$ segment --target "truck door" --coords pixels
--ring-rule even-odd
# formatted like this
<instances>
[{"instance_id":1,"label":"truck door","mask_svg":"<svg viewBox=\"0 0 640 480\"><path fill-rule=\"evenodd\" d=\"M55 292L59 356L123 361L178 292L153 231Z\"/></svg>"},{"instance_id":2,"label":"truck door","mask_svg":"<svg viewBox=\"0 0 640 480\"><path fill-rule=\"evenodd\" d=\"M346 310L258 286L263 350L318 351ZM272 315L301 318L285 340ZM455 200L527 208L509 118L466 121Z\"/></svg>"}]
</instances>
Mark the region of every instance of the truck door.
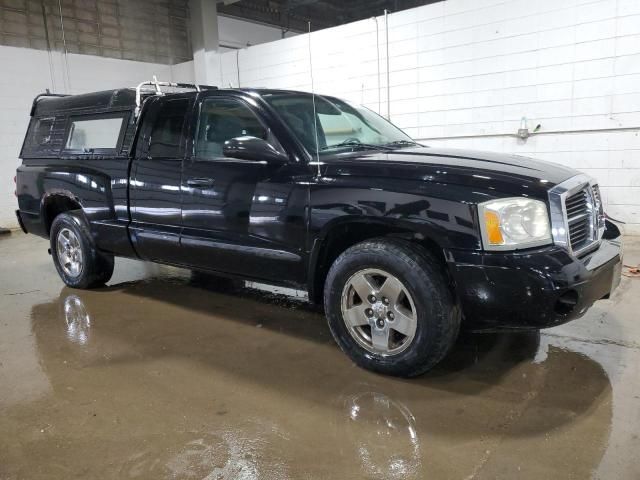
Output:
<instances>
[{"instance_id":1,"label":"truck door","mask_svg":"<svg viewBox=\"0 0 640 480\"><path fill-rule=\"evenodd\" d=\"M182 164L185 153L185 136L187 115L193 103L189 98L173 95L168 98L159 97L150 99L151 105L146 105L130 175L130 205L131 221L130 230L136 251L141 258L170 263L181 263L179 244L182 219L181 214L181 180Z\"/></svg>"},{"instance_id":2,"label":"truck door","mask_svg":"<svg viewBox=\"0 0 640 480\"><path fill-rule=\"evenodd\" d=\"M200 100L194 114L193 145L191 155L183 163L182 198L183 230L180 244L191 266L281 283L294 283L304 276L302 250L306 236L306 202L308 189L307 182L295 183L295 166L270 164L259 159L247 160L225 157L222 152L225 141L242 136L253 136L266 140L278 149L284 150L255 108L239 98L221 92L206 96Z\"/></svg>"}]
</instances>

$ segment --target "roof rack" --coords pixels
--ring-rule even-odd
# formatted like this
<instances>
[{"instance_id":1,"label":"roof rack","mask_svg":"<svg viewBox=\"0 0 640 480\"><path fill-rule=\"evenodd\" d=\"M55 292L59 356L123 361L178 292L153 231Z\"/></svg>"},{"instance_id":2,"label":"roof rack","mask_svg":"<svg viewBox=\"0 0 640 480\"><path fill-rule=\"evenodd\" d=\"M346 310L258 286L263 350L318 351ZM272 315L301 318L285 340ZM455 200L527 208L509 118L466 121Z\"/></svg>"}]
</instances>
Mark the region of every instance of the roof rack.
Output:
<instances>
[{"instance_id":1,"label":"roof rack","mask_svg":"<svg viewBox=\"0 0 640 480\"><path fill-rule=\"evenodd\" d=\"M160 96L173 92L163 91L161 87L167 87L177 89L190 90L194 90L198 92L205 90L217 89L219 87L212 86L184 83L168 82L158 81L157 77L154 75L152 81L141 82L136 88L136 103L135 116L138 117L141 109L143 95L156 95Z\"/></svg>"}]
</instances>

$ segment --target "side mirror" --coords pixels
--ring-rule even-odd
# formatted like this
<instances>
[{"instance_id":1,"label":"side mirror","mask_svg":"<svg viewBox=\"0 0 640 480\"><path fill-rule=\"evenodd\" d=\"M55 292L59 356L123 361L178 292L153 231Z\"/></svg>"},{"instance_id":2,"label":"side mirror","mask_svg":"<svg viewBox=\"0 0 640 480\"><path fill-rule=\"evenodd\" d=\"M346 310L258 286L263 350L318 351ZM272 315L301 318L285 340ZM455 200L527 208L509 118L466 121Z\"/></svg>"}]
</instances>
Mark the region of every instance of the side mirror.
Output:
<instances>
[{"instance_id":1,"label":"side mirror","mask_svg":"<svg viewBox=\"0 0 640 480\"><path fill-rule=\"evenodd\" d=\"M223 148L223 153L225 157L256 161L265 161L271 163L282 164L288 162L288 156L277 150L268 142L259 138L251 136L241 136L225 141Z\"/></svg>"}]
</instances>

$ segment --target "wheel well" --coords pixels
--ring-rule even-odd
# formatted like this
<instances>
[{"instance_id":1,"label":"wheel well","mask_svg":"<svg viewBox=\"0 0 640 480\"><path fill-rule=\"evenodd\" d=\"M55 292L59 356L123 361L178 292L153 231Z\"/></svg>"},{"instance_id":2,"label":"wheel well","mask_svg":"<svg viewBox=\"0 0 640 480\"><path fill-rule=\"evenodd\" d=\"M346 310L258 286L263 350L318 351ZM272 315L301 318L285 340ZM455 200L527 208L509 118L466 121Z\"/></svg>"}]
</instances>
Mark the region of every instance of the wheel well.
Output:
<instances>
[{"instance_id":1,"label":"wheel well","mask_svg":"<svg viewBox=\"0 0 640 480\"><path fill-rule=\"evenodd\" d=\"M423 247L430 252L441 262L441 266L446 269L446 262L444 252L440 246L434 241L410 230L379 224L351 223L335 227L325 236L319 249L315 262L315 266L310 287L310 300L322 305L326 277L332 264L340 254L352 246L365 240L382 237L403 238Z\"/></svg>"},{"instance_id":2,"label":"wheel well","mask_svg":"<svg viewBox=\"0 0 640 480\"><path fill-rule=\"evenodd\" d=\"M76 201L65 195L51 195L45 201L43 209L44 222L47 234L49 234L51 226L55 218L62 213L73 210L81 209L81 205Z\"/></svg>"}]
</instances>

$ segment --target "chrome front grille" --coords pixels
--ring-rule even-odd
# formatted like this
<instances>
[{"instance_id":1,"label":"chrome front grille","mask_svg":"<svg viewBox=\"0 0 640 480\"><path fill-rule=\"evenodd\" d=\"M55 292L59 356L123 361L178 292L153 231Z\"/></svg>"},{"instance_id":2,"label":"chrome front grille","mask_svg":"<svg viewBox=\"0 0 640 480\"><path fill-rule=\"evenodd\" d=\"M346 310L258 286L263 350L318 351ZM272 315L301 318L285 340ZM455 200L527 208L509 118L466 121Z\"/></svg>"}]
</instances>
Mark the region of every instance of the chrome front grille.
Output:
<instances>
[{"instance_id":1,"label":"chrome front grille","mask_svg":"<svg viewBox=\"0 0 640 480\"><path fill-rule=\"evenodd\" d=\"M579 255L589 250L600 242L604 228L604 215L599 188L592 178L585 175L578 175L556 186L549 192L550 210L554 243L563 246L575 255Z\"/></svg>"},{"instance_id":2,"label":"chrome front grille","mask_svg":"<svg viewBox=\"0 0 640 480\"><path fill-rule=\"evenodd\" d=\"M599 223L604 228L604 208L603 204L601 200L601 196L600 192L599 185L595 184L593 187L593 195L599 218Z\"/></svg>"},{"instance_id":3,"label":"chrome front grille","mask_svg":"<svg viewBox=\"0 0 640 480\"><path fill-rule=\"evenodd\" d=\"M566 198L565 205L570 244L573 251L579 250L585 247L593 240L592 229L592 203L590 200L591 196L587 188L585 188Z\"/></svg>"}]
</instances>

